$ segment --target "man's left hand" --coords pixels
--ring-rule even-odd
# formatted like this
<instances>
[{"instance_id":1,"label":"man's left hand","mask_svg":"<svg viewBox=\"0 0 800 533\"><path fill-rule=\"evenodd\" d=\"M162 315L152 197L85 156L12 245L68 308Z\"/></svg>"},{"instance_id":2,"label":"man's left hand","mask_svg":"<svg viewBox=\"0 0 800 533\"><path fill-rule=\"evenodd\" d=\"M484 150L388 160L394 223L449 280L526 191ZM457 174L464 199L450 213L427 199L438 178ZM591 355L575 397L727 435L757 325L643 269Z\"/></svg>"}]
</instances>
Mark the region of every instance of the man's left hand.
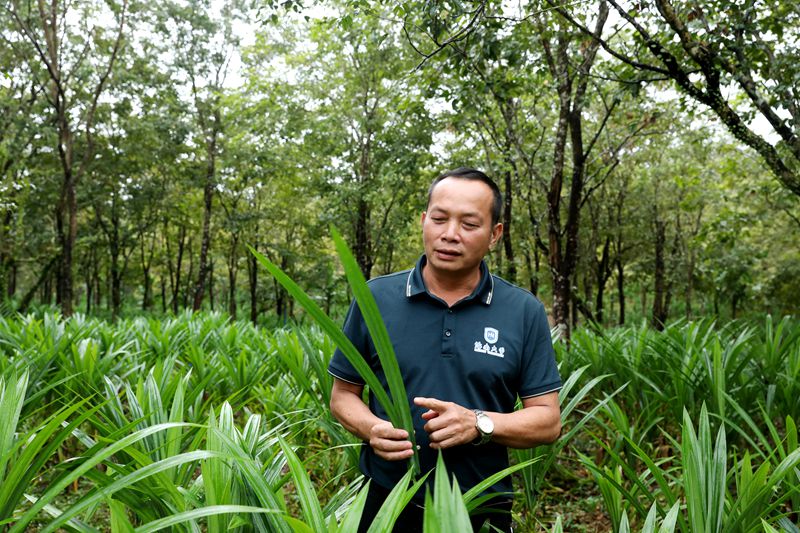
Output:
<instances>
[{"instance_id":1,"label":"man's left hand","mask_svg":"<svg viewBox=\"0 0 800 533\"><path fill-rule=\"evenodd\" d=\"M415 397L414 404L428 409L421 417L427 421L424 427L429 436L431 448L442 449L470 443L478 437L478 432L476 428L476 416L473 411L452 402L446 402L433 398Z\"/></svg>"}]
</instances>

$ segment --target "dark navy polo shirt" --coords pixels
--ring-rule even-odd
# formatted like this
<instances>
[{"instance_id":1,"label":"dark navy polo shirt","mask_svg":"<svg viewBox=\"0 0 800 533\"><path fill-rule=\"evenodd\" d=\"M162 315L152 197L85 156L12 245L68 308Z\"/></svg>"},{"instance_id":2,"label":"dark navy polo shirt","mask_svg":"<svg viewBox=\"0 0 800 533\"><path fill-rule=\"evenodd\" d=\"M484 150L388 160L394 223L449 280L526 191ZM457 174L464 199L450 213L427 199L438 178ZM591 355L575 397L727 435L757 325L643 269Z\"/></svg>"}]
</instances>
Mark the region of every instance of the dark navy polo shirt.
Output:
<instances>
[{"instance_id":1,"label":"dark navy polo shirt","mask_svg":"<svg viewBox=\"0 0 800 533\"><path fill-rule=\"evenodd\" d=\"M435 468L437 451L431 448L421 415L426 409L413 405L413 398L419 396L454 402L467 408L508 413L514 410L517 397L526 398L560 390L561 382L556 366L549 328L543 304L529 292L489 273L486 263L481 264L481 280L472 294L449 308L445 302L427 291L421 273L426 261L424 254L413 269L369 280L369 286L380 310L394 348L409 399L422 472ZM443 450L446 467L456 476L462 492L509 465L507 447L490 442L482 446L464 445ZM388 386L375 349L359 309L354 300L346 318L344 332L369 363L386 390ZM366 444L361 450L360 467L365 475L386 488L392 489L407 470L407 461L389 462L378 457ZM337 349L329 365L329 372L335 377L354 384L365 383L342 353ZM507 477L492 487L491 492L512 492L511 479ZM379 417L388 420L388 416L371 394L368 407Z\"/></svg>"}]
</instances>

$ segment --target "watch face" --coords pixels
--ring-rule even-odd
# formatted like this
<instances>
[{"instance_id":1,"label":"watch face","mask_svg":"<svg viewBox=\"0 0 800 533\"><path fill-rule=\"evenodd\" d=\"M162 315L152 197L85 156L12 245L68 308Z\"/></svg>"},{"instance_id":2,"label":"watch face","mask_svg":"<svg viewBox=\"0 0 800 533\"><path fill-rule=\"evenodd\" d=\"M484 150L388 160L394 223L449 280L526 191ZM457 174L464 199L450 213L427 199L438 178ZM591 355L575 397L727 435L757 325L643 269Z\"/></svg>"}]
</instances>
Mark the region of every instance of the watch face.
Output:
<instances>
[{"instance_id":1,"label":"watch face","mask_svg":"<svg viewBox=\"0 0 800 533\"><path fill-rule=\"evenodd\" d=\"M477 424L480 431L485 434L489 434L493 432L493 423L491 419L487 415L483 415L478 418Z\"/></svg>"}]
</instances>

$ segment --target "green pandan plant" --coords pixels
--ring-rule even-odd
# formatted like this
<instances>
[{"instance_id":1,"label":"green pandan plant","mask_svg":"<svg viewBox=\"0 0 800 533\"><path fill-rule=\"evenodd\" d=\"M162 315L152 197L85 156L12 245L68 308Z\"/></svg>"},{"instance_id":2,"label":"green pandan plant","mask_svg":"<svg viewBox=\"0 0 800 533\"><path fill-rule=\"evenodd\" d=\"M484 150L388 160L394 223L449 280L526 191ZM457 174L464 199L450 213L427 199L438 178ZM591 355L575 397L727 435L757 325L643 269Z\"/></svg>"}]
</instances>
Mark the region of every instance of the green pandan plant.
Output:
<instances>
[{"instance_id":1,"label":"green pandan plant","mask_svg":"<svg viewBox=\"0 0 800 533\"><path fill-rule=\"evenodd\" d=\"M376 348L380 363L387 380L389 391L385 391L373 370L335 322L315 303L313 299L278 267L252 247L248 247L256 258L305 310L330 337L363 379L387 414L392 424L407 431L414 450L409 466L416 475L420 473L419 459L417 454L411 410L397 360L387 331L378 308L364 277L354 257L341 236L335 228L331 228L332 237L348 281Z\"/></svg>"}]
</instances>

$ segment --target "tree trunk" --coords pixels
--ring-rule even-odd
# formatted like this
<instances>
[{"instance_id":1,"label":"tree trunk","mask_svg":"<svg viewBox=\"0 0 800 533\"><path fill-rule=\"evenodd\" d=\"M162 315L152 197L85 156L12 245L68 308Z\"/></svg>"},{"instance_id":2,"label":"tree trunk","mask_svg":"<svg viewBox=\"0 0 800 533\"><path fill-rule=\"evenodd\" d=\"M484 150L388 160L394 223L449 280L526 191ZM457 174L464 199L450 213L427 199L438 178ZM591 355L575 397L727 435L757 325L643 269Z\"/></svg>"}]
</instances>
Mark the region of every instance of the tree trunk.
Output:
<instances>
[{"instance_id":1,"label":"tree trunk","mask_svg":"<svg viewBox=\"0 0 800 533\"><path fill-rule=\"evenodd\" d=\"M250 300L250 319L254 326L257 324L258 312L257 287L257 281L258 263L255 255L249 253L248 260L249 288Z\"/></svg>"},{"instance_id":2,"label":"tree trunk","mask_svg":"<svg viewBox=\"0 0 800 533\"><path fill-rule=\"evenodd\" d=\"M150 272L155 246L155 234L150 242L149 252L145 253L145 234L143 231L139 233L140 249L140 258L143 275L144 291L142 302L142 310L146 311L152 307L154 298L153 295L153 281Z\"/></svg>"},{"instance_id":3,"label":"tree trunk","mask_svg":"<svg viewBox=\"0 0 800 533\"><path fill-rule=\"evenodd\" d=\"M161 294L161 309L163 314L166 314L167 308L167 302L166 285L165 280L163 275L160 275L159 278L160 282Z\"/></svg>"},{"instance_id":4,"label":"tree trunk","mask_svg":"<svg viewBox=\"0 0 800 533\"><path fill-rule=\"evenodd\" d=\"M117 209L116 196L112 203L112 211L111 216L112 222L111 231L109 234L109 243L111 256L110 269L112 321L118 317L121 305L121 280L122 274L119 262L119 257L121 252L120 233L119 215Z\"/></svg>"},{"instance_id":5,"label":"tree trunk","mask_svg":"<svg viewBox=\"0 0 800 533\"><path fill-rule=\"evenodd\" d=\"M283 317L284 311L284 295L282 290L276 279L273 279L273 286L275 297L275 308L276 314L279 318Z\"/></svg>"},{"instance_id":6,"label":"tree trunk","mask_svg":"<svg viewBox=\"0 0 800 533\"><path fill-rule=\"evenodd\" d=\"M12 299L16 293L17 281L18 268L16 260L12 258L9 264L9 267L7 275L7 283L6 294L7 298Z\"/></svg>"},{"instance_id":7,"label":"tree trunk","mask_svg":"<svg viewBox=\"0 0 800 533\"><path fill-rule=\"evenodd\" d=\"M685 297L685 317L690 320L693 314L692 303L694 288L695 254L693 250L690 250L687 265L687 275Z\"/></svg>"},{"instance_id":8,"label":"tree trunk","mask_svg":"<svg viewBox=\"0 0 800 533\"><path fill-rule=\"evenodd\" d=\"M92 264L93 280L95 288L94 293L94 307L98 309L101 307L102 301L102 287L100 273L99 260L95 253L93 265Z\"/></svg>"},{"instance_id":9,"label":"tree trunk","mask_svg":"<svg viewBox=\"0 0 800 533\"><path fill-rule=\"evenodd\" d=\"M38 4L38 13L29 7L27 14L19 14L16 3L4 10L12 16L17 30L35 49L47 75L47 99L54 112L57 137L57 151L62 171L61 189L55 212L58 239L61 250L57 281L57 300L65 317L72 316L74 300L73 259L77 236L77 223L78 207L76 197L76 184L94 158L93 130L96 107L116 60L121 45L127 10L127 1L123 2L122 8L118 11L119 23L114 44L107 63L100 73L97 84L91 87L84 87L91 96L86 112L80 118L85 136L85 142L82 147L82 158L76 165L74 159L74 126L70 121L75 119L76 109L70 106L69 95L71 78L62 72L64 45L61 39L65 32L60 26L66 15L56 0L47 5L40 0ZM75 83L82 83L86 78L77 75Z\"/></svg>"},{"instance_id":10,"label":"tree trunk","mask_svg":"<svg viewBox=\"0 0 800 533\"><path fill-rule=\"evenodd\" d=\"M652 312L652 326L658 330L663 330L666 320L665 306L666 290L666 281L665 260L664 256L665 250L665 240L666 224L662 221L656 218L655 223L655 243L654 288L654 298Z\"/></svg>"},{"instance_id":11,"label":"tree trunk","mask_svg":"<svg viewBox=\"0 0 800 533\"><path fill-rule=\"evenodd\" d=\"M182 291L182 308L188 308L190 295L192 294L192 280L194 272L193 249L191 237L188 237L186 247L188 251L189 262L185 285Z\"/></svg>"},{"instance_id":12,"label":"tree trunk","mask_svg":"<svg viewBox=\"0 0 800 533\"><path fill-rule=\"evenodd\" d=\"M286 303L286 291L274 279L274 283L276 302L276 314L283 319L283 323L286 323L287 304ZM288 272L289 263L286 254L281 254L280 267L283 272Z\"/></svg>"},{"instance_id":13,"label":"tree trunk","mask_svg":"<svg viewBox=\"0 0 800 533\"><path fill-rule=\"evenodd\" d=\"M0 291L4 292L6 297L10 299L13 298L15 290L15 262L12 249L12 240L10 236L10 229L13 222L13 213L10 207L6 212L0 227Z\"/></svg>"},{"instance_id":14,"label":"tree trunk","mask_svg":"<svg viewBox=\"0 0 800 533\"><path fill-rule=\"evenodd\" d=\"M615 261L616 267L617 290L619 313L619 325L621 326L625 324L625 303L624 280L624 266L620 255L618 255Z\"/></svg>"},{"instance_id":15,"label":"tree trunk","mask_svg":"<svg viewBox=\"0 0 800 533\"><path fill-rule=\"evenodd\" d=\"M566 44L564 44L560 60L564 61L564 68L559 81L559 115L555 138L549 191L547 195L548 231L549 252L548 259L553 279L552 284L553 303L552 312L554 322L564 336L569 337L569 327L570 281L565 275L566 271L562 255L561 224L561 192L563 187L564 167L567 135L571 88L566 69Z\"/></svg>"},{"instance_id":16,"label":"tree trunk","mask_svg":"<svg viewBox=\"0 0 800 533\"><path fill-rule=\"evenodd\" d=\"M550 72L556 83L558 96L559 116L556 128L550 183L547 199L549 253L548 258L553 279L553 319L566 340L570 339L569 318L569 306L571 302L571 283L577 264L579 252L578 241L580 217L585 181L585 165L587 155L584 151L582 125L582 113L586 103L586 93L589 81L589 74L599 48L599 38L608 16L608 5L602 1L595 28L595 37L581 49L579 68L572 74L568 51L572 36L562 29L558 34L556 51L553 55L551 43L542 36ZM565 171L566 144L568 132L571 146L572 169L566 221L562 228L561 215L561 196Z\"/></svg>"},{"instance_id":17,"label":"tree trunk","mask_svg":"<svg viewBox=\"0 0 800 533\"><path fill-rule=\"evenodd\" d=\"M370 250L371 246L369 233L370 217L370 212L368 202L363 198L359 198L357 208L357 217L355 227L355 239L354 254L357 262L362 272L366 279L370 279L373 262L373 258Z\"/></svg>"},{"instance_id":18,"label":"tree trunk","mask_svg":"<svg viewBox=\"0 0 800 533\"><path fill-rule=\"evenodd\" d=\"M20 313L24 313L30 304L37 290L43 287L44 299L47 304L50 299L49 288L52 270L59 262L59 257L55 256L46 264L41 273L34 284L23 297L20 303L19 310Z\"/></svg>"},{"instance_id":19,"label":"tree trunk","mask_svg":"<svg viewBox=\"0 0 800 533\"><path fill-rule=\"evenodd\" d=\"M517 273L511 233L512 219L513 193L512 173L509 169L505 174L504 179L504 191L503 232L503 243L506 262L505 274L510 282L515 283L516 281Z\"/></svg>"},{"instance_id":20,"label":"tree trunk","mask_svg":"<svg viewBox=\"0 0 800 533\"><path fill-rule=\"evenodd\" d=\"M209 299L210 307L211 311L214 311L215 305L214 282L213 268L214 262L210 261L208 265L208 281Z\"/></svg>"},{"instance_id":21,"label":"tree trunk","mask_svg":"<svg viewBox=\"0 0 800 533\"><path fill-rule=\"evenodd\" d=\"M207 145L207 158L206 177L204 189L204 209L201 246L198 267L198 276L195 288L193 306L193 310L198 311L202 305L208 273L208 257L210 245L210 226L214 191L216 186L215 179L215 169L217 150L217 130L215 127ZM214 116L215 124L219 124L219 111L215 110Z\"/></svg>"},{"instance_id":22,"label":"tree trunk","mask_svg":"<svg viewBox=\"0 0 800 533\"><path fill-rule=\"evenodd\" d=\"M237 246L239 238L238 232L231 235L231 245L229 251L227 264L228 270L229 291L228 298L228 311L232 319L235 320L237 312L236 292L237 272L238 274L237 263L238 258L237 253Z\"/></svg>"},{"instance_id":23,"label":"tree trunk","mask_svg":"<svg viewBox=\"0 0 800 533\"><path fill-rule=\"evenodd\" d=\"M595 302L595 309L594 314L598 323L602 325L603 319L604 295L606 284L611 275L610 260L610 238L606 237L602 252L600 261L596 261L596 274L597 288Z\"/></svg>"},{"instance_id":24,"label":"tree trunk","mask_svg":"<svg viewBox=\"0 0 800 533\"><path fill-rule=\"evenodd\" d=\"M177 314L180 300L182 263L184 254L186 237L186 227L182 225L179 229L178 236L178 247L174 270L172 265L172 261L170 253L169 236L166 232L166 226L165 228L167 257L171 294L171 305L173 314Z\"/></svg>"},{"instance_id":25,"label":"tree trunk","mask_svg":"<svg viewBox=\"0 0 800 533\"><path fill-rule=\"evenodd\" d=\"M95 248L92 246L87 255L84 272L84 276L86 292L86 307L85 312L87 316L91 313L92 306L93 290L94 281L93 276L93 265L95 261Z\"/></svg>"}]
</instances>

